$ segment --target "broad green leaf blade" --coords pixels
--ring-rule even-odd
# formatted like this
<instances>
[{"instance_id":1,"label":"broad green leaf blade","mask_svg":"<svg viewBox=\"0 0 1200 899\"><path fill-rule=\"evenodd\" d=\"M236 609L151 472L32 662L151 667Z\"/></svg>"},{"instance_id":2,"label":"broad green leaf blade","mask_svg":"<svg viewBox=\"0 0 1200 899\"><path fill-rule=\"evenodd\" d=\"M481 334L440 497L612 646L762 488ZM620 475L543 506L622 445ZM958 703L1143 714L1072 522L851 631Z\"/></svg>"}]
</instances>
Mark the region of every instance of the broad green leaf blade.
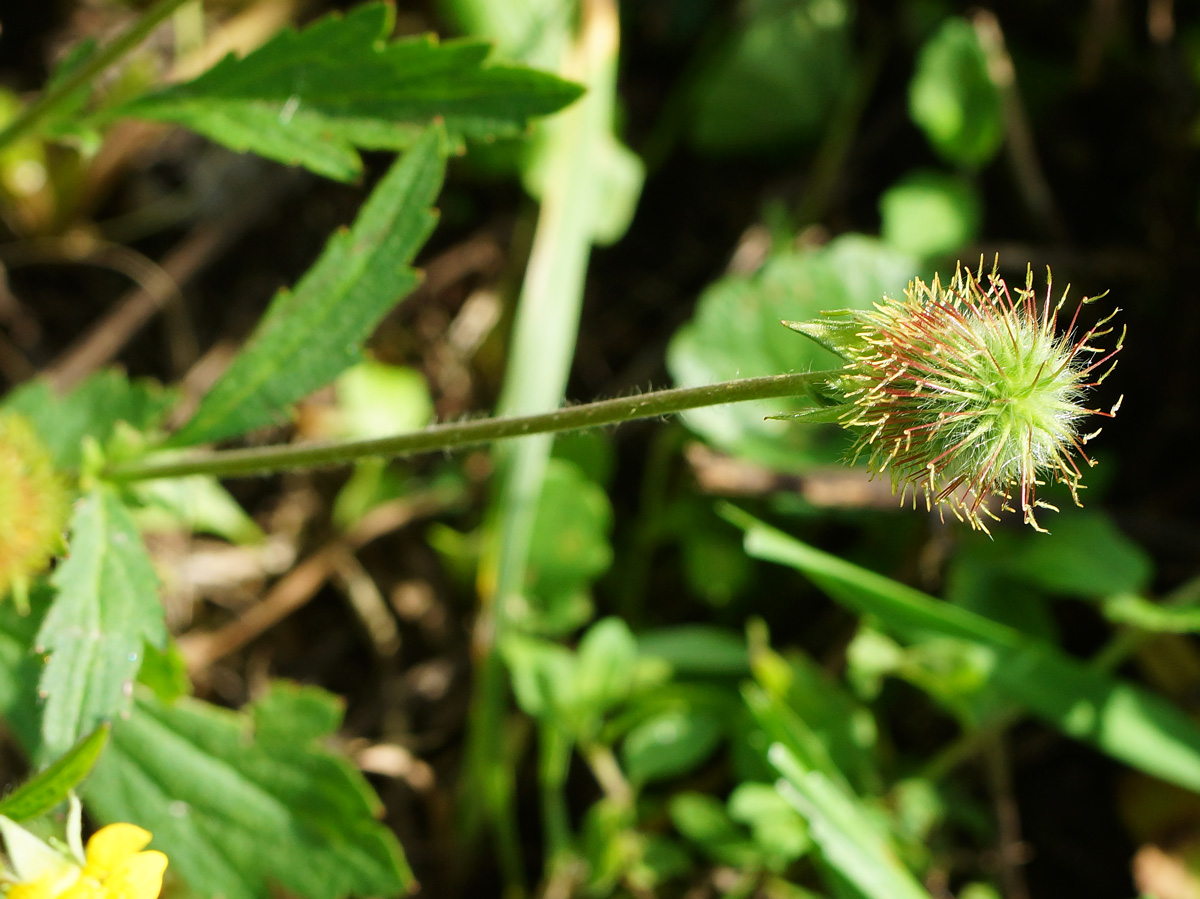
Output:
<instances>
[{"instance_id":1,"label":"broad green leaf blade","mask_svg":"<svg viewBox=\"0 0 1200 899\"><path fill-rule=\"evenodd\" d=\"M744 635L707 625L678 625L678 626L642 631L637 638L639 655L665 661L675 676L743 676L749 672L749 656Z\"/></svg>"},{"instance_id":2,"label":"broad green leaf blade","mask_svg":"<svg viewBox=\"0 0 1200 899\"><path fill-rule=\"evenodd\" d=\"M668 806L668 812L676 829L703 850L705 854L718 863L741 869L753 867L759 860L759 851L750 836L731 820L724 805L713 797L695 792L685 792L674 795Z\"/></svg>"},{"instance_id":3,"label":"broad green leaf blade","mask_svg":"<svg viewBox=\"0 0 1200 899\"><path fill-rule=\"evenodd\" d=\"M1081 664L1052 647L1029 641L1030 645L1000 657L990 680L1004 693L1043 720L1075 738L1096 745L1105 752L1154 776L1200 793L1200 728L1191 717L1155 694Z\"/></svg>"},{"instance_id":4,"label":"broad green leaf blade","mask_svg":"<svg viewBox=\"0 0 1200 899\"><path fill-rule=\"evenodd\" d=\"M254 334L222 378L204 398L192 419L170 439L174 447L222 439L283 420L293 403L326 384L361 358L361 344L388 311L417 284L418 277L409 264L434 227L435 215L429 208L440 190L444 169L438 131L430 128L396 164L374 190L351 229L334 234L318 260L293 290L278 293Z\"/></svg>"},{"instance_id":5,"label":"broad green leaf blade","mask_svg":"<svg viewBox=\"0 0 1200 899\"><path fill-rule=\"evenodd\" d=\"M694 316L673 335L667 351L667 366L677 386L698 386L736 378L791 371L840 369L844 361L817 343L788 329L780 322L815 319L822 310L868 309L885 295L897 296L917 268L917 261L878 242L858 235L845 235L816 251L783 253L772 257L754 276L729 275L710 285L699 299ZM782 471L796 471L841 461L851 442L842 428L801 426L773 419L814 406L814 397L797 397L760 402L731 404L694 410L682 416L688 427L721 450Z\"/></svg>"},{"instance_id":6,"label":"broad green leaf blade","mask_svg":"<svg viewBox=\"0 0 1200 899\"><path fill-rule=\"evenodd\" d=\"M69 794L91 771L108 741L110 725L104 724L82 739L66 754L0 801L0 815L19 822L48 812L65 800Z\"/></svg>"},{"instance_id":7,"label":"broad green leaf blade","mask_svg":"<svg viewBox=\"0 0 1200 899\"><path fill-rule=\"evenodd\" d=\"M852 4L843 0L786 0L782 2L743 4L744 24L729 30L723 46L703 55L705 64L699 71L692 101L691 141L698 149L716 154L772 151L813 140L819 135L838 101L853 85Z\"/></svg>"},{"instance_id":8,"label":"broad green leaf blade","mask_svg":"<svg viewBox=\"0 0 1200 899\"><path fill-rule=\"evenodd\" d=\"M1004 563L1007 574L1045 590L1062 594L1101 598L1120 593L1136 593L1149 587L1153 574L1151 558L1136 542L1124 535L1112 520L1101 512L1072 510L1054 520L1052 533L1042 540L1023 539L1013 548Z\"/></svg>"},{"instance_id":9,"label":"broad green leaf blade","mask_svg":"<svg viewBox=\"0 0 1200 899\"><path fill-rule=\"evenodd\" d=\"M920 51L915 72L909 86L909 106L911 118L922 129L933 148L950 162L968 166L983 166L995 155L1004 140L1004 128L1001 92L989 75L987 58L972 25L963 18L949 18Z\"/></svg>"},{"instance_id":10,"label":"broad green leaf blade","mask_svg":"<svg viewBox=\"0 0 1200 899\"><path fill-rule=\"evenodd\" d=\"M621 755L623 766L631 782L640 785L685 774L693 770L710 756L720 744L725 732L724 724L712 710L685 707L667 709L646 719L630 730L622 746Z\"/></svg>"},{"instance_id":11,"label":"broad green leaf blade","mask_svg":"<svg viewBox=\"0 0 1200 899\"><path fill-rule=\"evenodd\" d=\"M779 785L780 792L809 823L809 833L829 865L869 899L930 899L930 895L900 861L875 822L856 799L819 771L805 769L783 745L775 744L768 752L769 759L784 777Z\"/></svg>"},{"instance_id":12,"label":"broad green leaf blade","mask_svg":"<svg viewBox=\"0 0 1200 899\"><path fill-rule=\"evenodd\" d=\"M40 738L41 701L38 696L38 684L42 671L42 657L31 650L42 619L52 600L53 592L45 579L35 580L29 596L29 613L21 614L12 602L0 603L0 718L30 756L36 756Z\"/></svg>"},{"instance_id":13,"label":"broad green leaf blade","mask_svg":"<svg viewBox=\"0 0 1200 899\"><path fill-rule=\"evenodd\" d=\"M575 682L575 698L582 717L599 717L626 699L634 686L637 655L637 643L627 624L621 618L609 617L594 624L582 638L576 651Z\"/></svg>"},{"instance_id":14,"label":"broad green leaf blade","mask_svg":"<svg viewBox=\"0 0 1200 899\"><path fill-rule=\"evenodd\" d=\"M18 388L4 399L4 410L20 413L32 423L57 466L64 469L76 469L80 463L84 437L90 437L102 445L107 442L119 422L124 422L136 430L144 431L157 425L174 401L172 394L149 380L130 380L119 371L107 370L90 377L67 395L59 397L45 381L33 381Z\"/></svg>"},{"instance_id":15,"label":"broad green leaf blade","mask_svg":"<svg viewBox=\"0 0 1200 899\"><path fill-rule=\"evenodd\" d=\"M745 529L748 554L792 567L806 574L833 598L859 612L874 615L890 630L909 635L912 631L978 642L996 651L996 662L986 683L1064 733L1094 745L1111 756L1169 782L1200 793L1200 725L1161 697L1079 662L1049 644L1023 636L1019 632L803 544L735 509L726 516Z\"/></svg>"},{"instance_id":16,"label":"broad green leaf blade","mask_svg":"<svg viewBox=\"0 0 1200 899\"><path fill-rule=\"evenodd\" d=\"M87 494L76 508L70 526L69 554L52 579L59 592L37 635L37 649L49 654L39 687L46 699L42 722L42 757L52 759L64 752L84 734L128 709L145 642L161 647L167 638L156 575L131 517L113 491L102 486Z\"/></svg>"},{"instance_id":17,"label":"broad green leaf blade","mask_svg":"<svg viewBox=\"0 0 1200 899\"><path fill-rule=\"evenodd\" d=\"M977 238L982 219L982 204L977 188L962 176L929 170L917 170L908 173L889 188L880 198L881 237L889 244L918 258L929 259L951 256Z\"/></svg>"},{"instance_id":18,"label":"broad green leaf blade","mask_svg":"<svg viewBox=\"0 0 1200 899\"><path fill-rule=\"evenodd\" d=\"M277 685L247 713L233 713L190 698L166 706L149 696L139 696L131 716L115 725L111 744L85 786L83 794L89 809L103 821L132 821L154 833L154 845L168 854L172 867L197 895L241 899L269 899L277 890L309 899L336 899L349 895L389 897L404 893L413 879L393 833L377 820L381 805L362 775L345 760L321 748L318 742L341 717L336 699L316 689Z\"/></svg>"},{"instance_id":19,"label":"broad green leaf blade","mask_svg":"<svg viewBox=\"0 0 1200 899\"><path fill-rule=\"evenodd\" d=\"M235 150L248 151L340 180L352 180L362 172L357 149L402 149L412 144L422 128L436 121L444 125L451 138L492 138L519 134L532 117L554 112L580 96L581 88L548 74L527 69L485 63L490 48L482 42L457 41L440 44L429 37L388 42L395 14L390 4L368 3L351 10L345 17L327 16L300 32L286 30L242 60L229 56L194 80L135 99L105 112L105 119L127 116L181 124Z\"/></svg>"},{"instance_id":20,"label":"broad green leaf blade","mask_svg":"<svg viewBox=\"0 0 1200 899\"><path fill-rule=\"evenodd\" d=\"M139 505L133 510L140 529L147 533L172 532L204 533L219 536L233 543L252 544L265 539L261 529L216 479L209 476L197 475L185 477L136 482L127 486L128 496Z\"/></svg>"}]
</instances>

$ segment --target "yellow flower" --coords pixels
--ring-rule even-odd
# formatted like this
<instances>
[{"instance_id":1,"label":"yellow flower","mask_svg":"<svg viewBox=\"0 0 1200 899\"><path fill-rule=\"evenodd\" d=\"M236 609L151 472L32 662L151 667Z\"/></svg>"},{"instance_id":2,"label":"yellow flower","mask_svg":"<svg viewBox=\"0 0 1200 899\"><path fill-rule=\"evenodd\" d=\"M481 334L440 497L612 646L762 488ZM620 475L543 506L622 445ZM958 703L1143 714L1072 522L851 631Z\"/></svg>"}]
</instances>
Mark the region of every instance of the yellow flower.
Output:
<instances>
[{"instance_id":1,"label":"yellow flower","mask_svg":"<svg viewBox=\"0 0 1200 899\"><path fill-rule=\"evenodd\" d=\"M6 890L6 899L157 899L168 860L164 853L145 849L152 837L146 830L129 823L117 823L102 828L89 839L82 865L69 856L46 844L12 822L0 819L16 880Z\"/></svg>"}]
</instances>

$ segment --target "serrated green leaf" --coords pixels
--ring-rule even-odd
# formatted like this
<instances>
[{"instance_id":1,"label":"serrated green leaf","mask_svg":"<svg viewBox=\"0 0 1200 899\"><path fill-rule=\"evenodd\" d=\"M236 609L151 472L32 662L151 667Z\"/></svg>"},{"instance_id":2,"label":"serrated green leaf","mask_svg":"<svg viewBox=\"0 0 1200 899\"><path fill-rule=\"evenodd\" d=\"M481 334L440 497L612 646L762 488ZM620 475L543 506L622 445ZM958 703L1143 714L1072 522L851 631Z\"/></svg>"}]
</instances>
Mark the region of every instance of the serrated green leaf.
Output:
<instances>
[{"instance_id":1,"label":"serrated green leaf","mask_svg":"<svg viewBox=\"0 0 1200 899\"><path fill-rule=\"evenodd\" d=\"M255 702L251 710L256 734L263 741L295 741L302 742L316 741L333 732L340 726L343 714L343 703L336 696L316 687L277 683L267 695Z\"/></svg>"},{"instance_id":2,"label":"serrated green leaf","mask_svg":"<svg viewBox=\"0 0 1200 899\"><path fill-rule=\"evenodd\" d=\"M115 724L111 745L87 782L83 794L91 812L104 821L132 821L154 833L155 846L168 854L172 867L198 895L240 899L270 899L276 889L310 899L337 899L349 895L387 897L403 893L413 880L393 832L378 821L380 803L361 774L345 760L319 747L313 715L304 714L296 727L290 729L282 708L329 706L333 698L313 699L314 689L275 685L263 700L239 715L190 698L166 706L149 695L139 696L130 717Z\"/></svg>"},{"instance_id":3,"label":"serrated green leaf","mask_svg":"<svg viewBox=\"0 0 1200 899\"><path fill-rule=\"evenodd\" d=\"M444 168L438 132L430 128L377 185L350 230L337 232L293 291L279 292L253 335L223 377L204 398L192 419L170 439L174 447L222 439L283 420L293 403L326 384L361 358L361 345L387 311L416 285L418 277L409 264L432 230L436 218L429 208L440 189Z\"/></svg>"},{"instance_id":4,"label":"serrated green leaf","mask_svg":"<svg viewBox=\"0 0 1200 899\"><path fill-rule=\"evenodd\" d=\"M181 124L235 150L251 152L340 180L353 180L363 167L356 149L402 149L413 144L421 129L436 121L442 123L451 137L491 138L519 134L530 118L559 110L580 95L581 88L548 74L523 68L485 64L490 48L482 42L455 41L440 44L430 37L387 42L395 16L391 4L367 3L341 16L324 17L300 32L286 30L241 60L230 56L194 80L147 95L105 111L104 119L127 116Z\"/></svg>"},{"instance_id":5,"label":"serrated green leaf","mask_svg":"<svg viewBox=\"0 0 1200 899\"><path fill-rule=\"evenodd\" d=\"M39 687L46 699L42 723L42 757L53 758L65 751L85 733L130 707L132 684L140 665L143 640L159 647L167 640L163 609L158 597L158 580L131 517L113 491L102 486L89 493L77 504L70 526L69 554L52 578L58 593L37 634L37 650L49 653Z\"/></svg>"},{"instance_id":6,"label":"serrated green leaf","mask_svg":"<svg viewBox=\"0 0 1200 899\"><path fill-rule=\"evenodd\" d=\"M82 739L63 756L0 801L0 815L19 822L48 812L65 800L69 794L91 771L108 741L111 726L104 724Z\"/></svg>"},{"instance_id":7,"label":"serrated green leaf","mask_svg":"<svg viewBox=\"0 0 1200 899\"><path fill-rule=\"evenodd\" d=\"M64 469L77 468L81 460L83 439L88 436L102 445L107 442L118 422L125 422L136 430L143 431L156 426L174 402L173 394L147 379L132 381L119 371L107 370L93 375L65 396L58 396L45 381L33 381L18 388L5 398L4 410L20 413L32 423L57 466Z\"/></svg>"},{"instance_id":8,"label":"serrated green leaf","mask_svg":"<svg viewBox=\"0 0 1200 899\"><path fill-rule=\"evenodd\" d=\"M167 703L191 694L192 684L187 672L187 664L175 641L168 641L165 648L161 649L145 644L143 648L143 660L138 672L138 683L150 690L162 702Z\"/></svg>"}]
</instances>

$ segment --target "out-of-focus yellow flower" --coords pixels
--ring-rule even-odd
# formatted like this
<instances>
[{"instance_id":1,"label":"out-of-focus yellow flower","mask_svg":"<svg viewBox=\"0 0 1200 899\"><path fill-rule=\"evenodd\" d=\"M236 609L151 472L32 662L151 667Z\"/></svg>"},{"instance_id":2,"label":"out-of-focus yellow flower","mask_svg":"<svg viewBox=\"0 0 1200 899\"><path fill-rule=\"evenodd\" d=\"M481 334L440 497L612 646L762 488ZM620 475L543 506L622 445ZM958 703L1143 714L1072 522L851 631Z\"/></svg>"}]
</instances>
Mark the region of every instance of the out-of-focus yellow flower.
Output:
<instances>
[{"instance_id":1,"label":"out-of-focus yellow flower","mask_svg":"<svg viewBox=\"0 0 1200 899\"><path fill-rule=\"evenodd\" d=\"M105 826L89 839L82 863L37 838L7 819L0 819L12 870L4 872L9 882L5 890L6 899L157 899L168 860L164 853L144 848L151 841L151 833L133 824L121 823Z\"/></svg>"},{"instance_id":2,"label":"out-of-focus yellow flower","mask_svg":"<svg viewBox=\"0 0 1200 899\"><path fill-rule=\"evenodd\" d=\"M0 598L11 590L18 607L23 613L29 605L26 596L30 579L43 571L62 548L62 532L66 524L70 508L66 485L54 468L50 453L40 441L32 425L20 415L0 413Z\"/></svg>"}]
</instances>

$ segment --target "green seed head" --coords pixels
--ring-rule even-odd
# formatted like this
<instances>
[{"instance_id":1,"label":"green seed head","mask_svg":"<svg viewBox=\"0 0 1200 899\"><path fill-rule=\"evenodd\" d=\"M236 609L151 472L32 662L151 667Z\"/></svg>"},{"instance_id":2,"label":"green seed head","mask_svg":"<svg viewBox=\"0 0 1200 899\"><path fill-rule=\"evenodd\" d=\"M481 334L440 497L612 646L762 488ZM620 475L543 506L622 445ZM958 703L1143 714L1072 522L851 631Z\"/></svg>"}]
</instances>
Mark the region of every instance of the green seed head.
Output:
<instances>
[{"instance_id":1,"label":"green seed head","mask_svg":"<svg viewBox=\"0 0 1200 899\"><path fill-rule=\"evenodd\" d=\"M841 406L840 423L858 435L854 456L866 455L873 472L888 472L901 501L923 494L928 506L938 505L986 532L984 517L997 518L987 500L998 498L998 508L1012 510L1018 502L1024 521L1040 531L1034 510L1054 507L1036 498L1036 489L1048 480L1065 483L1078 504L1082 464L1091 465L1083 446L1099 432L1084 434L1081 426L1089 415L1113 416L1120 402L1106 413L1086 407L1086 393L1106 378L1123 343L1124 330L1111 350L1096 343L1111 332L1112 315L1077 335L1078 305L1068 327L1060 334L1057 322L1067 294L1052 302L1049 272L1044 297L1036 296L1030 269L1024 287L1011 290L994 272L987 278L959 268L950 284L911 282L902 301L886 299L871 311L838 313L820 322L787 324L826 345L847 360L840 375L829 387Z\"/></svg>"}]
</instances>

